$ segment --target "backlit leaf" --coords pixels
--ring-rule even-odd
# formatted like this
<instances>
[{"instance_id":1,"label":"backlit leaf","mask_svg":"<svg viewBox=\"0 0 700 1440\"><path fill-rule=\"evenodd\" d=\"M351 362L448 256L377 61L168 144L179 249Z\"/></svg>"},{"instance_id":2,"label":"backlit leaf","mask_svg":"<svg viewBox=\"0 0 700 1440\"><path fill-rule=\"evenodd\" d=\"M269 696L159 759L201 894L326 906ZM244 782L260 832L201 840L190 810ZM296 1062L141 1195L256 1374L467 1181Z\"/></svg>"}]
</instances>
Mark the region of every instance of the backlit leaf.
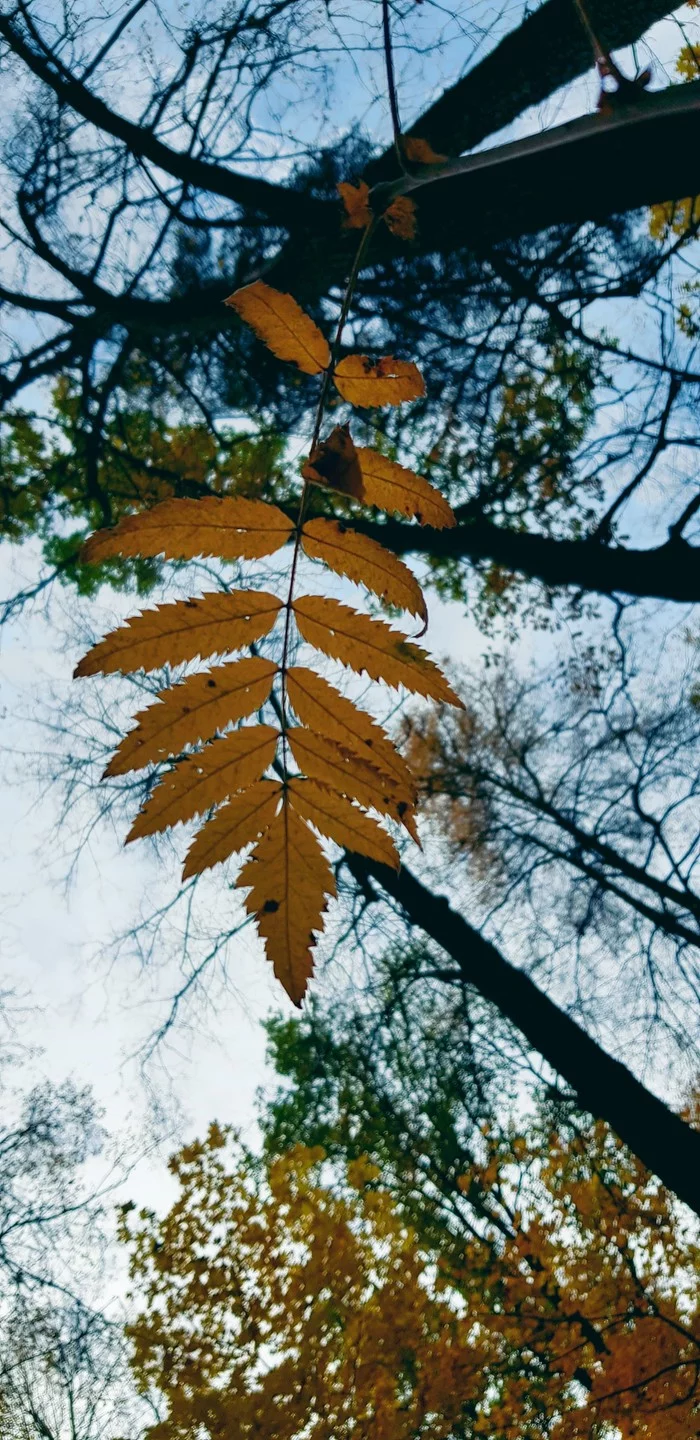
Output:
<instances>
[{"instance_id":1,"label":"backlit leaf","mask_svg":"<svg viewBox=\"0 0 700 1440\"><path fill-rule=\"evenodd\" d=\"M342 200L345 212L343 224L345 228L352 228L365 229L371 222L373 217L369 202L369 186L362 180L357 187L347 182L342 182L338 184L337 188Z\"/></svg>"},{"instance_id":2,"label":"backlit leaf","mask_svg":"<svg viewBox=\"0 0 700 1440\"><path fill-rule=\"evenodd\" d=\"M326 441L321 442L312 452L301 473L306 480L319 484L327 485L340 492L358 499L363 499L364 495L362 474L360 469L357 452L351 437L348 425L334 427Z\"/></svg>"},{"instance_id":3,"label":"backlit leaf","mask_svg":"<svg viewBox=\"0 0 700 1440\"><path fill-rule=\"evenodd\" d=\"M337 792L356 800L362 805L390 816L400 823L405 814L413 808L403 800L398 800L390 780L381 783L386 779L368 762L351 750L342 748L334 742L303 727L291 727L287 733L288 741L297 764L304 774L328 786Z\"/></svg>"},{"instance_id":4,"label":"backlit leaf","mask_svg":"<svg viewBox=\"0 0 700 1440\"><path fill-rule=\"evenodd\" d=\"M230 653L268 634L283 603L275 596L265 592L238 590L230 593L211 592L203 596L160 606L135 616L95 645L81 660L74 671L76 677L112 672L128 673L139 669L152 670L168 663L174 665L196 657Z\"/></svg>"},{"instance_id":5,"label":"backlit leaf","mask_svg":"<svg viewBox=\"0 0 700 1440\"><path fill-rule=\"evenodd\" d=\"M446 155L435 152L427 140L418 137L407 135L401 137L401 145L406 157L410 162L425 165L439 165L444 163L449 159Z\"/></svg>"},{"instance_id":6,"label":"backlit leaf","mask_svg":"<svg viewBox=\"0 0 700 1440\"><path fill-rule=\"evenodd\" d=\"M397 360L391 357L384 357L375 362L363 355L351 355L342 360L334 371L334 379L341 396L351 404L361 407L374 407L386 405L396 405L425 395L425 386L419 370L413 362Z\"/></svg>"},{"instance_id":7,"label":"backlit leaf","mask_svg":"<svg viewBox=\"0 0 700 1440\"><path fill-rule=\"evenodd\" d=\"M245 903L249 914L254 915L260 935L266 942L266 950L276 975L294 1004L299 1006L313 970L312 947L322 930L326 899L335 895L336 889L332 870L319 842L302 819L285 800L279 813L257 844L238 877L237 887L251 889Z\"/></svg>"},{"instance_id":8,"label":"backlit leaf","mask_svg":"<svg viewBox=\"0 0 700 1440\"><path fill-rule=\"evenodd\" d=\"M95 532L82 547L81 560L97 563L113 556L164 556L169 559L186 559L201 555L216 556L223 559L256 558L273 553L284 544L292 532L293 524L279 508L266 502L238 497L204 497L197 499L168 499L138 514L127 516L112 528Z\"/></svg>"},{"instance_id":9,"label":"backlit leaf","mask_svg":"<svg viewBox=\"0 0 700 1440\"><path fill-rule=\"evenodd\" d=\"M367 760L383 773L400 782L401 788L395 792L402 798L415 802L417 794L416 782L407 764L384 731L369 715L340 693L322 677L307 668L294 666L287 672L287 691L290 702L303 725L343 746L354 749L360 756L367 750Z\"/></svg>"},{"instance_id":10,"label":"backlit leaf","mask_svg":"<svg viewBox=\"0 0 700 1440\"><path fill-rule=\"evenodd\" d=\"M105 777L122 774L177 753L187 744L210 739L216 731L255 712L268 698L277 667L274 663L261 657L251 657L191 676L181 684L161 691L156 702L136 716L137 726L122 741L105 771Z\"/></svg>"},{"instance_id":11,"label":"backlit leaf","mask_svg":"<svg viewBox=\"0 0 700 1440\"><path fill-rule=\"evenodd\" d=\"M230 735L214 741L198 754L185 757L157 785L136 818L126 842L155 833L200 814L257 781L273 760L279 731L269 726L259 725L241 729Z\"/></svg>"},{"instance_id":12,"label":"backlit leaf","mask_svg":"<svg viewBox=\"0 0 700 1440\"><path fill-rule=\"evenodd\" d=\"M409 241L415 238L417 230L416 205L408 196L398 196L385 211L382 217L392 233L398 237Z\"/></svg>"},{"instance_id":13,"label":"backlit leaf","mask_svg":"<svg viewBox=\"0 0 700 1440\"><path fill-rule=\"evenodd\" d=\"M370 618L333 599L319 596L304 596L295 601L293 607L300 633L308 643L359 673L364 673L393 687L403 686L410 691L464 709L463 703L451 688L440 670L421 648L406 640L382 621Z\"/></svg>"},{"instance_id":14,"label":"backlit leaf","mask_svg":"<svg viewBox=\"0 0 700 1440\"><path fill-rule=\"evenodd\" d=\"M427 622L427 612L422 591L416 579L405 564L378 542L353 530L340 521L319 518L308 522L303 526L302 545L307 555L322 561L333 571L365 586L386 603L408 611Z\"/></svg>"},{"instance_id":15,"label":"backlit leaf","mask_svg":"<svg viewBox=\"0 0 700 1440\"><path fill-rule=\"evenodd\" d=\"M399 856L393 841L373 818L349 802L345 797L310 779L292 779L289 783L290 804L323 835L345 848L398 868Z\"/></svg>"},{"instance_id":16,"label":"backlit leaf","mask_svg":"<svg viewBox=\"0 0 700 1440\"><path fill-rule=\"evenodd\" d=\"M183 881L222 862L254 841L273 822L282 791L281 783L270 780L260 780L225 803L199 831L188 851L183 871Z\"/></svg>"},{"instance_id":17,"label":"backlit leaf","mask_svg":"<svg viewBox=\"0 0 700 1440\"><path fill-rule=\"evenodd\" d=\"M240 317L253 328L258 336L278 358L295 363L305 374L316 374L329 367L331 356L327 341L312 319L302 309L291 295L278 291L259 280L236 291L224 302L236 310Z\"/></svg>"},{"instance_id":18,"label":"backlit leaf","mask_svg":"<svg viewBox=\"0 0 700 1440\"><path fill-rule=\"evenodd\" d=\"M452 527L456 524L455 516L448 502L437 489L421 476L383 456L373 449L361 447L355 451L361 475L362 500L388 512L401 514L438 529Z\"/></svg>"}]
</instances>

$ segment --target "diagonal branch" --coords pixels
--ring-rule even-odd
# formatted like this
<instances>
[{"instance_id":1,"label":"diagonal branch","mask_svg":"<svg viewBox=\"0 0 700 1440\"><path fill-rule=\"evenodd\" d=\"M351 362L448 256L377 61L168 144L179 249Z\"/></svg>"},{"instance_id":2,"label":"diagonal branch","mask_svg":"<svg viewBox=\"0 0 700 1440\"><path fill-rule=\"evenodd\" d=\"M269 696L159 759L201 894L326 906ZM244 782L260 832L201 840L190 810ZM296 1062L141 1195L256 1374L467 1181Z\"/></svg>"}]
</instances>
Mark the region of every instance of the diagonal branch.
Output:
<instances>
[{"instance_id":1,"label":"diagonal branch","mask_svg":"<svg viewBox=\"0 0 700 1440\"><path fill-rule=\"evenodd\" d=\"M514 1023L528 1041L573 1089L583 1107L607 1122L621 1139L655 1175L696 1213L700 1214L700 1133L693 1130L606 1051L488 941L451 908L446 898L433 894L405 867L399 872L352 854L346 854L345 861L354 878L365 888L374 879L400 906L411 924L418 927L445 950L457 966L461 983L472 985Z\"/></svg>"},{"instance_id":2,"label":"diagonal branch","mask_svg":"<svg viewBox=\"0 0 700 1440\"><path fill-rule=\"evenodd\" d=\"M70 74L58 60L39 53L29 42L18 26L6 15L0 17L0 35L33 74L53 91L59 101L75 111L96 128L124 143L135 158L148 160L163 171L197 189L218 195L250 210L266 215L272 222L290 229L312 225L315 208L326 209L321 203L284 186L234 172L224 166L176 150L159 139L151 129L134 123L110 108L82 82Z\"/></svg>"}]
</instances>

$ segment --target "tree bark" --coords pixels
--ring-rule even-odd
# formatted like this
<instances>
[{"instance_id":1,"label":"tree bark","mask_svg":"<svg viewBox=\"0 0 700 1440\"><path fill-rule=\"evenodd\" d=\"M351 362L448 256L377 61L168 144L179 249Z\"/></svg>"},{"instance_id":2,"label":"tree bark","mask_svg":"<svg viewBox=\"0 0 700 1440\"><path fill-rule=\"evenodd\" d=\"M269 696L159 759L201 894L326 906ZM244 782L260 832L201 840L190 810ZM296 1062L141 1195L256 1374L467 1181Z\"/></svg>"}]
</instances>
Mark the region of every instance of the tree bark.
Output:
<instances>
[{"instance_id":1,"label":"tree bark","mask_svg":"<svg viewBox=\"0 0 700 1440\"><path fill-rule=\"evenodd\" d=\"M351 873L364 887L373 880L402 907L407 919L443 948L455 963L460 981L473 986L508 1018L577 1095L582 1107L606 1121L633 1153L680 1199L700 1215L700 1135L635 1078L628 1068L610 1056L524 974L506 960L495 947L451 908L447 900L430 892L406 867L396 871L348 852L345 861Z\"/></svg>"}]
</instances>

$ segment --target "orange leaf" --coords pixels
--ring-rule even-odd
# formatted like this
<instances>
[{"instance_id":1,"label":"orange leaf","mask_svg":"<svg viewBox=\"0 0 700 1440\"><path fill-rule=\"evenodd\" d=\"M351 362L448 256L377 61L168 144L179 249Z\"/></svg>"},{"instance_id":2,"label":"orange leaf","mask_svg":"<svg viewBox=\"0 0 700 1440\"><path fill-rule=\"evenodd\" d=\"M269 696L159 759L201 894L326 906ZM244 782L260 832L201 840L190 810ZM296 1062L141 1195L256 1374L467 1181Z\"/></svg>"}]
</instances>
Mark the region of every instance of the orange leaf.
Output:
<instances>
[{"instance_id":1,"label":"orange leaf","mask_svg":"<svg viewBox=\"0 0 700 1440\"><path fill-rule=\"evenodd\" d=\"M410 198L403 196L398 196L386 210L382 217L392 233L398 237L407 240L413 240L417 232L416 205Z\"/></svg>"},{"instance_id":2,"label":"orange leaf","mask_svg":"<svg viewBox=\"0 0 700 1440\"><path fill-rule=\"evenodd\" d=\"M74 671L75 677L95 674L155 669L167 663L175 664L201 656L225 654L248 645L269 632L281 607L281 601L270 593L239 590L226 594L215 592L202 596L161 606L133 617L92 648L81 660Z\"/></svg>"},{"instance_id":3,"label":"orange leaf","mask_svg":"<svg viewBox=\"0 0 700 1440\"><path fill-rule=\"evenodd\" d=\"M188 559L199 555L216 556L223 559L256 558L272 553L285 544L294 525L278 507L259 500L237 497L185 499L170 498L138 514L127 516L111 529L98 531L87 540L81 551L81 560L95 563L113 556L164 556L169 559Z\"/></svg>"},{"instance_id":4,"label":"orange leaf","mask_svg":"<svg viewBox=\"0 0 700 1440\"><path fill-rule=\"evenodd\" d=\"M277 666L263 657L251 657L191 676L182 683L160 692L157 702L136 715L137 727L125 736L104 772L104 777L124 774L177 753L186 744L209 739L219 730L259 709L268 698Z\"/></svg>"},{"instance_id":5,"label":"orange leaf","mask_svg":"<svg viewBox=\"0 0 700 1440\"><path fill-rule=\"evenodd\" d=\"M367 407L395 405L423 396L426 390L420 372L414 363L386 357L374 362L364 355L351 355L342 360L334 372L335 383L342 397L354 406Z\"/></svg>"},{"instance_id":6,"label":"orange leaf","mask_svg":"<svg viewBox=\"0 0 700 1440\"><path fill-rule=\"evenodd\" d=\"M408 611L427 623L427 612L422 591L414 576L405 564L378 542L351 529L344 522L319 518L305 523L302 533L302 546L307 555L322 561L333 571L363 585L378 596L386 603Z\"/></svg>"},{"instance_id":7,"label":"orange leaf","mask_svg":"<svg viewBox=\"0 0 700 1440\"><path fill-rule=\"evenodd\" d=\"M293 607L298 627L303 639L324 653L355 670L396 688L402 686L411 691L463 709L463 703L452 690L443 674L421 648L409 642L382 621L370 618L333 599L319 596L303 596L294 602Z\"/></svg>"},{"instance_id":8,"label":"orange leaf","mask_svg":"<svg viewBox=\"0 0 700 1440\"><path fill-rule=\"evenodd\" d=\"M289 744L299 768L308 776L328 786L334 791L358 801L362 805L390 816L401 823L406 812L413 808L404 801L397 801L391 782L385 784L385 777L372 765L354 751L343 747L304 727L292 727L286 732Z\"/></svg>"},{"instance_id":9,"label":"orange leaf","mask_svg":"<svg viewBox=\"0 0 700 1440\"><path fill-rule=\"evenodd\" d=\"M254 915L260 935L266 942L266 950L276 975L294 1004L299 1006L313 970L312 949L316 937L322 930L326 899L336 894L333 873L320 845L308 826L290 806L285 796L282 808L256 846L237 879L237 887L251 889L245 902L248 913Z\"/></svg>"},{"instance_id":10,"label":"orange leaf","mask_svg":"<svg viewBox=\"0 0 700 1440\"><path fill-rule=\"evenodd\" d=\"M287 671L287 689L289 700L303 725L333 740L342 747L352 748L360 755L366 754L366 759L385 775L392 777L395 786L400 781L400 789L395 788L393 793L414 803L417 795L416 782L406 763L382 728L366 713L339 692L323 678L307 668L296 666Z\"/></svg>"},{"instance_id":11,"label":"orange leaf","mask_svg":"<svg viewBox=\"0 0 700 1440\"><path fill-rule=\"evenodd\" d=\"M343 224L345 228L352 228L365 229L371 222L373 217L369 202L369 186L362 180L357 187L345 181L338 184L337 188L343 202L345 213Z\"/></svg>"},{"instance_id":12,"label":"orange leaf","mask_svg":"<svg viewBox=\"0 0 700 1440\"><path fill-rule=\"evenodd\" d=\"M314 483L326 485L340 492L359 499L363 499L363 483L356 450L350 434L348 425L334 427L326 440L315 447L301 472L305 479Z\"/></svg>"},{"instance_id":13,"label":"orange leaf","mask_svg":"<svg viewBox=\"0 0 700 1440\"><path fill-rule=\"evenodd\" d=\"M453 527L457 522L449 504L439 491L423 477L388 459L372 449L361 447L356 452L362 479L362 500L390 513L394 512L417 519L419 523L438 528Z\"/></svg>"},{"instance_id":14,"label":"orange leaf","mask_svg":"<svg viewBox=\"0 0 700 1440\"><path fill-rule=\"evenodd\" d=\"M136 818L127 838L127 843L193 818L257 781L274 758L279 731L265 724L241 729L229 736L214 741L200 753L183 758L157 785Z\"/></svg>"},{"instance_id":15,"label":"orange leaf","mask_svg":"<svg viewBox=\"0 0 700 1440\"><path fill-rule=\"evenodd\" d=\"M301 308L291 295L278 291L259 280L235 291L226 301L267 345L270 350L281 359L295 363L302 372L312 375L327 369L332 359L327 341L312 319Z\"/></svg>"},{"instance_id":16,"label":"orange leaf","mask_svg":"<svg viewBox=\"0 0 700 1440\"><path fill-rule=\"evenodd\" d=\"M435 152L428 141L414 136L401 136L401 144L405 155L409 162L425 165L438 165L443 164L449 159L446 155Z\"/></svg>"},{"instance_id":17,"label":"orange leaf","mask_svg":"<svg viewBox=\"0 0 700 1440\"><path fill-rule=\"evenodd\" d=\"M290 804L322 834L344 848L398 868L399 856L394 843L378 823L341 795L312 780L292 779L289 783Z\"/></svg>"},{"instance_id":18,"label":"orange leaf","mask_svg":"<svg viewBox=\"0 0 700 1440\"><path fill-rule=\"evenodd\" d=\"M188 851L182 876L184 880L228 859L232 854L243 849L267 829L274 819L282 789L281 783L270 780L259 780L243 792L236 795L219 809L216 813L199 831Z\"/></svg>"}]
</instances>

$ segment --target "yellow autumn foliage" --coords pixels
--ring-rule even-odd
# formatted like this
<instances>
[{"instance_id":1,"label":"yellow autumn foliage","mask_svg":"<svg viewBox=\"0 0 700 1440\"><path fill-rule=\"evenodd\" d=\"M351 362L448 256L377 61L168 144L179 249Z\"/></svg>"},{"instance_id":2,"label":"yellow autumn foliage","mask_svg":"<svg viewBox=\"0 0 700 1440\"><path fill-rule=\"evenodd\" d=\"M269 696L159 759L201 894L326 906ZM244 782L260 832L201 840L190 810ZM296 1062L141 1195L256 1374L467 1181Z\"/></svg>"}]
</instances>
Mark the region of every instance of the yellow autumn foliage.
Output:
<instances>
[{"instance_id":1,"label":"yellow autumn foliage","mask_svg":"<svg viewBox=\"0 0 700 1440\"><path fill-rule=\"evenodd\" d=\"M426 1250L406 1222L373 1163L359 1157L349 1165L343 1185L323 1167L323 1150L298 1147L266 1168L215 1125L204 1142L188 1146L170 1163L179 1193L163 1220L145 1212L122 1229L132 1248L132 1277L139 1313L129 1330L137 1379L157 1403L162 1418L150 1427L147 1440L218 1440L229 1435L259 1440L420 1440L477 1440L692 1440L700 1427L699 1247L667 1194L600 1121L573 1139L548 1126L506 1136L484 1135L482 1157L444 1189L497 1191L501 1224L453 1231L445 1255Z\"/></svg>"}]
</instances>

